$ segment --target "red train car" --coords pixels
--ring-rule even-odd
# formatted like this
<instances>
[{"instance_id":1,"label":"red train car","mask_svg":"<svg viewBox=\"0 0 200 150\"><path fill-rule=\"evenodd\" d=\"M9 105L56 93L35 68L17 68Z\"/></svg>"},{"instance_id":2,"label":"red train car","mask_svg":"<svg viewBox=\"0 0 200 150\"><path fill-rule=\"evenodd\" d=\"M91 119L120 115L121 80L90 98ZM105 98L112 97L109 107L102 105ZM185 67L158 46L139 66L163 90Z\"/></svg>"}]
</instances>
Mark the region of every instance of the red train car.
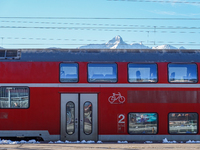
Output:
<instances>
[{"instance_id":1,"label":"red train car","mask_svg":"<svg viewBox=\"0 0 200 150\"><path fill-rule=\"evenodd\" d=\"M159 141L163 139L183 141L186 140L198 140L200 137L199 127L200 99L200 83L199 79L200 55L200 50L109 50L104 50L54 49L34 49L10 50L2 49L0 53L0 137L4 138L21 137L26 137L39 138L46 141L55 140L66 140L70 141L85 140L118 141L116 140L133 141L143 141L148 140L155 141Z\"/></svg>"}]
</instances>

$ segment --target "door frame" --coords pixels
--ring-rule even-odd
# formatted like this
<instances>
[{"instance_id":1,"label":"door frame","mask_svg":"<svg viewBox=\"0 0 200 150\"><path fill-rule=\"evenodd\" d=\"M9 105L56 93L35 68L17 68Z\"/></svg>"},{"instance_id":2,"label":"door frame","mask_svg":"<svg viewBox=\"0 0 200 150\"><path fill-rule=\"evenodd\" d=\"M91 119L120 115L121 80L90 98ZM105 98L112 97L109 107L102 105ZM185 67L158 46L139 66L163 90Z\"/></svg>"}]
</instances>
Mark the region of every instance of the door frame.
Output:
<instances>
[{"instance_id":1,"label":"door frame","mask_svg":"<svg viewBox=\"0 0 200 150\"><path fill-rule=\"evenodd\" d=\"M61 97L60 101L61 109L60 120L61 118L60 125L60 134L61 138L59 138L63 141L67 140L69 141L88 140L97 141L98 139L98 94L96 93L61 93ZM74 132L72 135L67 134L66 131L66 104L71 101L75 104L75 109ZM91 102L92 104L92 133L90 134L85 134L84 129L84 121L83 114L84 108L80 106L83 106L85 102Z\"/></svg>"}]
</instances>

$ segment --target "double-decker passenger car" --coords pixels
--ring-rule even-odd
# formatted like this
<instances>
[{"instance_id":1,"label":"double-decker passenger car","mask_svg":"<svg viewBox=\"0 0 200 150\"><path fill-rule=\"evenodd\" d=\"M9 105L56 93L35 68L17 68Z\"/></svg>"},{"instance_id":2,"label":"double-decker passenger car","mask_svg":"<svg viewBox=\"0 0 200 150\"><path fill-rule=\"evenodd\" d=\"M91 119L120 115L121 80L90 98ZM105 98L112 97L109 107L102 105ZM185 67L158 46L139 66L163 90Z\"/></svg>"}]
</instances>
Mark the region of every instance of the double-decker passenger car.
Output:
<instances>
[{"instance_id":1,"label":"double-decker passenger car","mask_svg":"<svg viewBox=\"0 0 200 150\"><path fill-rule=\"evenodd\" d=\"M102 49L90 50L68 49L30 49L12 50L2 49L0 55L0 137L26 137L39 138L46 141L55 140L66 140L70 141L85 140L118 141L116 140L137 141L146 141L144 140L158 141L166 138L169 140L198 140L200 137L199 127L200 101L200 83L199 79L200 57L200 50L134 50Z\"/></svg>"}]
</instances>

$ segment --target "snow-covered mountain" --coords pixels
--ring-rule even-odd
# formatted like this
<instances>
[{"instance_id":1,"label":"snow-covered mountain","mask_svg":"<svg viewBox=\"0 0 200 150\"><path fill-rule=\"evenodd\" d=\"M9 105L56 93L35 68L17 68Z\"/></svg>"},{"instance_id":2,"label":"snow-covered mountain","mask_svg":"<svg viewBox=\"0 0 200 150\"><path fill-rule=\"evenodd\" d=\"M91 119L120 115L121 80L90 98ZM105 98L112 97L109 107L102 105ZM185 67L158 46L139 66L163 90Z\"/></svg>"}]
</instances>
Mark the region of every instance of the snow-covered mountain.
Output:
<instances>
[{"instance_id":1,"label":"snow-covered mountain","mask_svg":"<svg viewBox=\"0 0 200 150\"><path fill-rule=\"evenodd\" d=\"M179 49L175 47L170 45L159 45L161 46L152 47L152 49Z\"/></svg>"},{"instance_id":2,"label":"snow-covered mountain","mask_svg":"<svg viewBox=\"0 0 200 150\"><path fill-rule=\"evenodd\" d=\"M154 47L150 47L146 46L141 43L139 43L127 44L127 43L123 41L122 37L118 35L119 36L117 36L110 40L106 43L100 44L91 44L79 47L78 49L178 49L178 48L175 47L170 45L163 45ZM179 49L184 49L185 49L182 45Z\"/></svg>"},{"instance_id":3,"label":"snow-covered mountain","mask_svg":"<svg viewBox=\"0 0 200 150\"><path fill-rule=\"evenodd\" d=\"M127 43L123 41L122 37L118 35L119 36L117 36L110 40L106 43L100 44L91 44L84 46L79 47L79 49L150 49L149 47L142 44L137 43L131 44L127 44Z\"/></svg>"}]
</instances>

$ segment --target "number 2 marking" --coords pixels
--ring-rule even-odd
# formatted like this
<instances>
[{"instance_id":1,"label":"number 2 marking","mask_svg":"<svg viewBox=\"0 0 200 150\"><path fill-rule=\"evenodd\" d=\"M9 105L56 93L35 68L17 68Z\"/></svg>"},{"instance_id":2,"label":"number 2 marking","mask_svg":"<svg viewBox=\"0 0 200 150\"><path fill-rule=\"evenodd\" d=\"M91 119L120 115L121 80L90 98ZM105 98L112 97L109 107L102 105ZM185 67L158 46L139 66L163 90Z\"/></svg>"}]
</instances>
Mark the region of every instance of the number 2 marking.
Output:
<instances>
[{"instance_id":1,"label":"number 2 marking","mask_svg":"<svg viewBox=\"0 0 200 150\"><path fill-rule=\"evenodd\" d=\"M118 123L125 123L125 116L122 114L121 113L118 117L120 120L119 119Z\"/></svg>"}]
</instances>

